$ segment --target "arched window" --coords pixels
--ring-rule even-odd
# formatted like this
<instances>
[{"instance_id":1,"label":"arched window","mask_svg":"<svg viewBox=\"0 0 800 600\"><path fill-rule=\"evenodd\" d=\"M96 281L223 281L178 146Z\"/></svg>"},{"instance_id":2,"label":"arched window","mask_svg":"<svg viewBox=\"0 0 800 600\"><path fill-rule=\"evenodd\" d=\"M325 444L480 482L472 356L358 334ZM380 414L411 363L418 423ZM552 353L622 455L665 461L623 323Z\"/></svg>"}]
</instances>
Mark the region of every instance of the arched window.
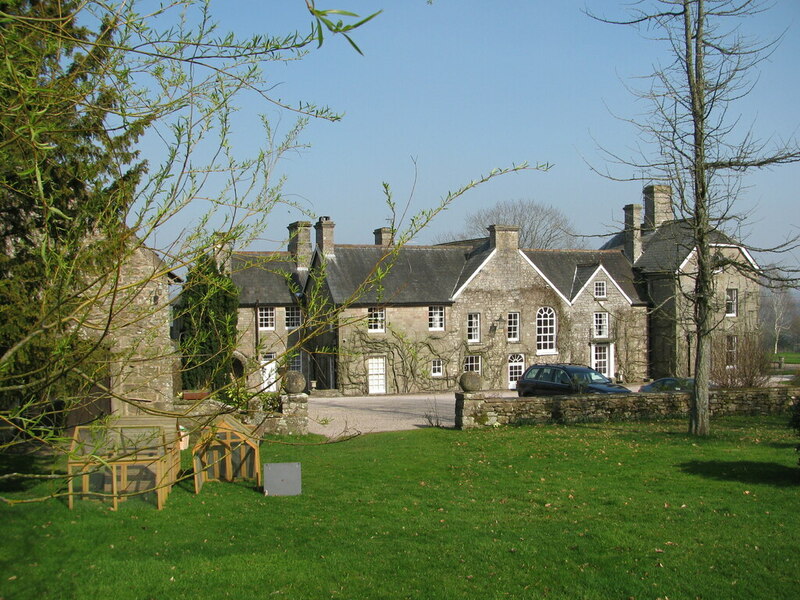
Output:
<instances>
[{"instance_id":1,"label":"arched window","mask_svg":"<svg viewBox=\"0 0 800 600\"><path fill-rule=\"evenodd\" d=\"M556 337L557 331L556 314L553 308L549 307L542 307L537 311L536 320L536 332L537 354L553 354L557 353L556 346Z\"/></svg>"}]
</instances>

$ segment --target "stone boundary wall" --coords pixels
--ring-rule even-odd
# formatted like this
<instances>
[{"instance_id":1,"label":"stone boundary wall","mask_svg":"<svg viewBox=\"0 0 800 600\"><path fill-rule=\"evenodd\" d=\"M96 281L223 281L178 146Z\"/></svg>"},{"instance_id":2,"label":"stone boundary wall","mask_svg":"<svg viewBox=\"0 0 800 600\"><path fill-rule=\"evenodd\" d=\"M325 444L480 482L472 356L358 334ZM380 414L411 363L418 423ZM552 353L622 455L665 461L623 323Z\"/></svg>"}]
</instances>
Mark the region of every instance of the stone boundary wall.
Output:
<instances>
[{"instance_id":1,"label":"stone boundary wall","mask_svg":"<svg viewBox=\"0 0 800 600\"><path fill-rule=\"evenodd\" d=\"M235 414L236 418L249 425L257 425L256 435L260 436L273 434L280 435L308 435L308 395L304 393L290 394L285 394L280 395L281 403L281 413L269 413L254 408L245 412ZM175 411L179 416L179 422L191 429L191 422L219 413L224 406L216 401L206 398L186 398L190 394L185 392L182 402L176 402Z\"/></svg>"},{"instance_id":2,"label":"stone boundary wall","mask_svg":"<svg viewBox=\"0 0 800 600\"><path fill-rule=\"evenodd\" d=\"M689 415L689 395L685 393L665 393L597 394L578 396L533 397L515 398L501 397L494 391L456 392L455 423L457 429L471 429L511 424L599 422L613 420L644 420ZM710 411L712 416L787 414L800 397L800 388L775 387L770 388L735 390L715 390L710 393Z\"/></svg>"}]
</instances>

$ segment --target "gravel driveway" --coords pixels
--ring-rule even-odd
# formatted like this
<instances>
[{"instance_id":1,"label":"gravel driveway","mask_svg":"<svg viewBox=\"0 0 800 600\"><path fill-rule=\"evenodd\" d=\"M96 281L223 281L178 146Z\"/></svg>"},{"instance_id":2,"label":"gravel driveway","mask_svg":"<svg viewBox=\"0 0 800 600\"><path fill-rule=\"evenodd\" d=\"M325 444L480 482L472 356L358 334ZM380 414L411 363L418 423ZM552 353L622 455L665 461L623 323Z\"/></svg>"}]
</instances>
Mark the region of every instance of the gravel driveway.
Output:
<instances>
[{"instance_id":1,"label":"gravel driveway","mask_svg":"<svg viewBox=\"0 0 800 600\"><path fill-rule=\"evenodd\" d=\"M358 397L328 397L310 396L308 402L309 424L309 432L323 435L332 438L361 433L408 430L436 425L454 428L455 394L451 392L403 395L368 396ZM516 392L508 391L509 396L515 396Z\"/></svg>"},{"instance_id":2,"label":"gravel driveway","mask_svg":"<svg viewBox=\"0 0 800 600\"><path fill-rule=\"evenodd\" d=\"M332 438L361 433L406 430L430 426L437 424L446 427L454 427L455 395L450 393L428 393L422 394L355 397L309 397L308 405L309 421L309 432L323 435Z\"/></svg>"}]
</instances>

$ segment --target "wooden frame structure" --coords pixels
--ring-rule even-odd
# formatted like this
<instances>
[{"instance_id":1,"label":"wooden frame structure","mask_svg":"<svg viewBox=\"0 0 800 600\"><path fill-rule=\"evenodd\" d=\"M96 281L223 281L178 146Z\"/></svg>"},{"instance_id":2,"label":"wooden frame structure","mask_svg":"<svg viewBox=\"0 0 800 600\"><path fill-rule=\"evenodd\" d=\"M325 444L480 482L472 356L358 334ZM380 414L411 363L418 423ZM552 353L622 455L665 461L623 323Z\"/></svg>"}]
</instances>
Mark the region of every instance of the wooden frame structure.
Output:
<instances>
[{"instance_id":1,"label":"wooden frame structure","mask_svg":"<svg viewBox=\"0 0 800 600\"><path fill-rule=\"evenodd\" d=\"M229 481L245 479L255 479L257 486L261 485L260 441L254 436L254 428L241 423L231 415L222 415L204 427L193 449L193 457L195 492L199 494L205 482L210 480Z\"/></svg>"},{"instance_id":2,"label":"wooden frame structure","mask_svg":"<svg viewBox=\"0 0 800 600\"><path fill-rule=\"evenodd\" d=\"M117 510L120 501L129 496L154 493L158 510L162 509L180 470L180 435L176 419L143 415L117 418L108 424L75 427L67 464L68 476L68 505L72 510L75 494L84 497L94 495L111 497L113 510ZM79 491L75 491L75 481L79 482Z\"/></svg>"}]
</instances>

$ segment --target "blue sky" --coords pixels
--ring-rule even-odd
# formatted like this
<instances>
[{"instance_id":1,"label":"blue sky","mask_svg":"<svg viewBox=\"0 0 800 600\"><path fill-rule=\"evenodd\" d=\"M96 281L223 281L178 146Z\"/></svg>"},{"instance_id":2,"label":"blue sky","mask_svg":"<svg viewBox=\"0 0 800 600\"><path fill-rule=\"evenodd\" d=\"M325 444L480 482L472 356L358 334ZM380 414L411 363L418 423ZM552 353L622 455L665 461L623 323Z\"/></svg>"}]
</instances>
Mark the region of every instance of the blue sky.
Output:
<instances>
[{"instance_id":1,"label":"blue sky","mask_svg":"<svg viewBox=\"0 0 800 600\"><path fill-rule=\"evenodd\" d=\"M458 228L466 212L506 199L530 198L562 209L583 234L605 234L619 225L624 204L640 201L642 183L609 181L592 172L586 162L603 169L607 164L597 145L625 154L639 142L637 130L614 116L633 117L648 110L624 86L637 86L636 77L649 73L654 62L668 60L663 45L642 38L635 30L596 23L581 12L582 7L612 11L624 5L610 0L496 0L437 0L431 7L423 0L329 0L318 7L347 9L365 15L382 7L383 14L354 35L365 56L358 55L342 39L331 39L301 61L271 64L268 73L278 85L276 95L288 101L309 101L330 106L346 115L341 123L311 122L302 137L312 148L286 157L278 166L287 177L285 192L316 215L329 215L335 222L337 243L372 243L372 229L385 225L388 214L380 183L389 182L399 203L405 203L417 178L410 209L416 210L436 204L441 196L493 168L521 162L548 162L554 165L548 173L530 172L506 176L470 193L438 218L417 241L428 244L444 232ZM737 108L761 138L797 136L800 119L797 100L800 95L800 1L779 0L770 12L748 20L746 33L765 40L784 33L784 39L769 61L761 65L757 88ZM740 207L754 213L742 235L753 245L768 245L800 231L800 166L794 165L749 176ZM222 25L239 31L277 34L296 29L306 30L310 21L302 0L236 1L237 10L226 15ZM262 248L271 248L286 236L286 225L302 215L284 207L274 212ZM279 118L286 129L293 121L286 113ZM800 263L796 252L790 262Z\"/></svg>"}]
</instances>

